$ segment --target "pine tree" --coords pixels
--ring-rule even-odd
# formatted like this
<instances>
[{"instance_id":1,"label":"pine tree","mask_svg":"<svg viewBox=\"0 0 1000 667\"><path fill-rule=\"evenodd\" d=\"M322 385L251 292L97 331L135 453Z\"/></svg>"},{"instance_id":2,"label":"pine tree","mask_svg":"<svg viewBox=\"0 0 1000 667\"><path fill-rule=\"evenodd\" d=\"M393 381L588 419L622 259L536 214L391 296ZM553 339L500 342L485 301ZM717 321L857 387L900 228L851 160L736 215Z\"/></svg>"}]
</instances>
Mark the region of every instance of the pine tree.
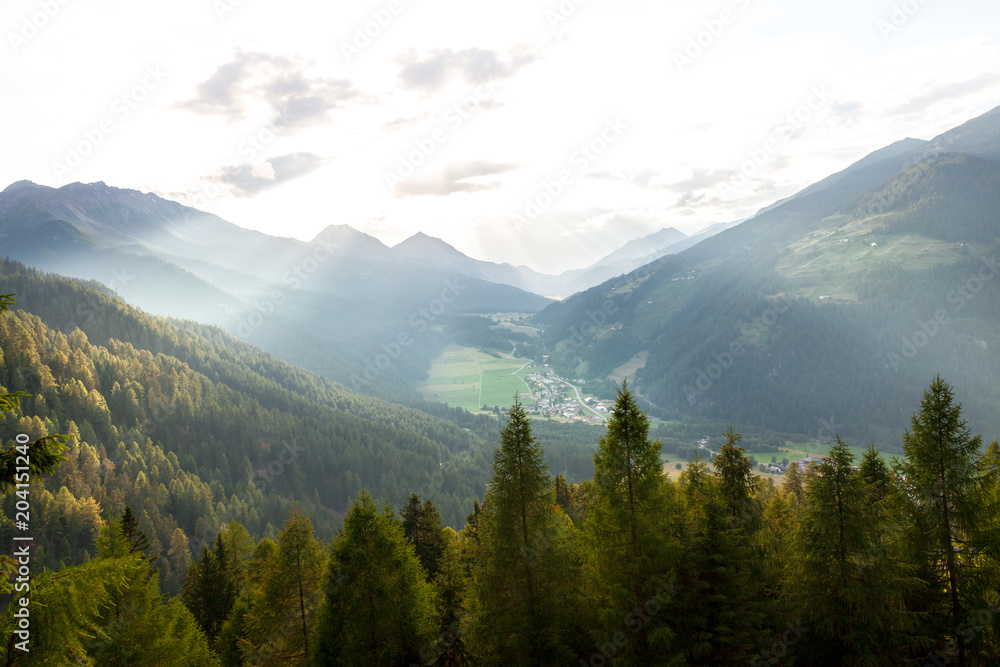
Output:
<instances>
[{"instance_id":1,"label":"pine tree","mask_svg":"<svg viewBox=\"0 0 1000 667\"><path fill-rule=\"evenodd\" d=\"M680 479L683 503L683 523L680 530L683 558L678 562L679 582L676 599L671 611L679 652L689 664L708 665L749 664L752 655L768 638L763 626L764 616L759 591L767 583L756 563L755 540L735 518L732 492L724 493L720 482L725 476L710 473L700 456L690 463Z\"/></svg>"},{"instance_id":2,"label":"pine tree","mask_svg":"<svg viewBox=\"0 0 1000 667\"><path fill-rule=\"evenodd\" d=\"M438 572L439 563L444 551L445 541L440 514L433 502L429 498L421 504L419 495L412 493L402 511L402 523L405 537L414 546L414 550L428 577L432 578Z\"/></svg>"},{"instance_id":3,"label":"pine tree","mask_svg":"<svg viewBox=\"0 0 1000 667\"><path fill-rule=\"evenodd\" d=\"M303 662L310 653L310 641L318 607L322 599L322 584L325 558L323 546L314 538L311 521L294 509L278 537L278 543L258 560L255 555L256 567L247 569L250 583L248 609L244 618L245 637L238 641L245 662L267 665L284 665L291 661Z\"/></svg>"},{"instance_id":4,"label":"pine tree","mask_svg":"<svg viewBox=\"0 0 1000 667\"><path fill-rule=\"evenodd\" d=\"M875 493L860 471L853 469L854 457L838 435L827 456L817 465L810 468L802 513L794 534L785 584L793 623L804 630L794 647L794 654L813 665L897 665L902 654L913 647L907 638L915 629L915 620L906 610L906 600L916 581L896 552L879 548L890 521L885 505L875 502Z\"/></svg>"},{"instance_id":5,"label":"pine tree","mask_svg":"<svg viewBox=\"0 0 1000 667\"><path fill-rule=\"evenodd\" d=\"M157 560L157 554L146 555L152 550L146 533L138 527L138 522L130 506L126 505L120 520L120 528L125 538L128 542L130 552L142 555L149 562L150 566ZM155 567L150 570L155 573Z\"/></svg>"},{"instance_id":6,"label":"pine tree","mask_svg":"<svg viewBox=\"0 0 1000 667\"><path fill-rule=\"evenodd\" d=\"M882 457L872 444L866 450L859 466L859 472L863 481L867 484L874 502L881 503L889 499L894 490L894 484L891 472Z\"/></svg>"},{"instance_id":7,"label":"pine tree","mask_svg":"<svg viewBox=\"0 0 1000 667\"><path fill-rule=\"evenodd\" d=\"M998 564L997 537L993 520L980 525L984 510L989 501L987 492L992 474L981 466L981 436L973 436L961 414L961 404L955 404L952 388L938 375L923 395L920 412L913 415L910 428L903 436L904 460L897 465L906 492L913 527L910 545L927 587L926 603L934 617L932 635L936 643L953 645L959 667L972 664L981 650L970 645L970 636L961 630L969 612L990 606L990 586L995 584ZM981 634L973 633L972 640L981 646Z\"/></svg>"},{"instance_id":8,"label":"pine tree","mask_svg":"<svg viewBox=\"0 0 1000 667\"><path fill-rule=\"evenodd\" d=\"M793 498L796 503L802 501L804 487L803 486L802 476L804 471L800 471L797 462L793 461L789 463L782 487L782 492Z\"/></svg>"},{"instance_id":9,"label":"pine tree","mask_svg":"<svg viewBox=\"0 0 1000 667\"><path fill-rule=\"evenodd\" d=\"M556 664L568 657L564 642L567 623L565 616L573 607L569 598L572 587L572 556L568 556L571 524L565 516L557 514L553 506L552 482L540 446L531 433L530 422L516 396L506 425L501 432L501 447L494 452L492 477L478 522L479 547L475 561L470 606L473 634L470 640L479 661L486 664Z\"/></svg>"},{"instance_id":10,"label":"pine tree","mask_svg":"<svg viewBox=\"0 0 1000 667\"><path fill-rule=\"evenodd\" d=\"M220 532L217 537L214 551L204 546L199 561L190 565L184 588L183 601L213 644L224 623L229 616L236 599L236 589L235 580L231 572L228 554Z\"/></svg>"},{"instance_id":11,"label":"pine tree","mask_svg":"<svg viewBox=\"0 0 1000 667\"><path fill-rule=\"evenodd\" d=\"M649 420L639 407L624 380L604 433L594 457L595 473L584 531L586 582L596 604L597 624L593 631L595 641L600 643L618 632L629 630L623 621L631 611L641 607L650 599L662 599L661 593L673 579L671 564L678 554L665 529L667 514L677 511L670 507L662 467L660 442L648 439ZM644 622L615 657L624 664L648 664L652 650L666 646L672 637L669 628L664 622L668 614L659 612L652 622Z\"/></svg>"},{"instance_id":12,"label":"pine tree","mask_svg":"<svg viewBox=\"0 0 1000 667\"><path fill-rule=\"evenodd\" d=\"M313 660L315 665L408 665L422 661L421 651L430 651L433 630L431 593L412 545L407 542L400 521L388 505L380 511L368 493L362 490L345 518L343 531L333 545L323 589L323 604L317 626Z\"/></svg>"},{"instance_id":13,"label":"pine tree","mask_svg":"<svg viewBox=\"0 0 1000 667\"><path fill-rule=\"evenodd\" d=\"M438 573L433 582L437 597L438 625L440 629L440 635L437 641L423 657L429 662L447 667L464 667L475 663L465 640L463 622L466 615L467 576L462 557L462 537L448 529L452 536L447 542Z\"/></svg>"},{"instance_id":14,"label":"pine tree","mask_svg":"<svg viewBox=\"0 0 1000 667\"><path fill-rule=\"evenodd\" d=\"M714 461L715 475L719 485L719 490L729 506L734 524L751 533L759 526L761 507L757 496L758 479L753 473L753 464L744 454L744 450L736 444L742 440L742 436L730 427L724 435L726 439Z\"/></svg>"}]
</instances>

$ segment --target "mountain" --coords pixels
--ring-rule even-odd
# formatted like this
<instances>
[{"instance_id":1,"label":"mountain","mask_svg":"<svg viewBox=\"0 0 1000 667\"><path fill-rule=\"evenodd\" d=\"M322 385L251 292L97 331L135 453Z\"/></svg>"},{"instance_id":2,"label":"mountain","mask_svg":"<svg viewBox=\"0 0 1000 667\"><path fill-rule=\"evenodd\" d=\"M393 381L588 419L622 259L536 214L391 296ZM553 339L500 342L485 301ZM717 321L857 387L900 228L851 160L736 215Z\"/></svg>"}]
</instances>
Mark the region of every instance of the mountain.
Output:
<instances>
[{"instance_id":1,"label":"mountain","mask_svg":"<svg viewBox=\"0 0 1000 667\"><path fill-rule=\"evenodd\" d=\"M689 237L675 228L671 227L662 229L656 232L640 238L631 240L624 245L593 264L590 268L597 266L607 266L638 259L642 259L651 255L656 254Z\"/></svg>"},{"instance_id":2,"label":"mountain","mask_svg":"<svg viewBox=\"0 0 1000 667\"><path fill-rule=\"evenodd\" d=\"M133 304L153 313L214 324L282 358L357 388L376 393L406 393L406 387L421 375L444 341L433 327L439 318L498 311L534 312L547 305L548 299L503 284L466 276L447 267L407 259L373 238L344 225L330 225L308 243L244 229L217 217L150 194L110 187L103 183L76 183L55 189L20 180L0 193L0 248L3 255L44 270L103 283ZM382 369L370 370L386 347L394 351L392 362ZM408 341L405 352L394 353L401 337Z\"/></svg>"},{"instance_id":3,"label":"mountain","mask_svg":"<svg viewBox=\"0 0 1000 667\"><path fill-rule=\"evenodd\" d=\"M585 268L565 271L557 275L544 274L523 266L514 266L508 263L499 264L470 258L445 242L420 232L393 247L392 250L405 257L429 267L434 266L443 267L469 277L500 284L510 285L535 294L559 298L596 286L612 277L627 273L659 257L686 249L738 222L714 225L690 237L673 228L665 228L643 237L634 239Z\"/></svg>"},{"instance_id":4,"label":"mountain","mask_svg":"<svg viewBox=\"0 0 1000 667\"><path fill-rule=\"evenodd\" d=\"M725 419L828 440L835 433L893 448L924 388L937 372L955 385L975 432L1000 429L1000 418L993 409L1000 395L1000 301L992 291L997 288L995 256L1000 246L1000 116L996 109L930 141L906 139L883 148L739 224L674 255L664 256L630 273L546 308L534 318L544 329L542 344L551 364L568 375L611 384L606 376L631 360L632 379L654 413L673 418Z\"/></svg>"}]
</instances>

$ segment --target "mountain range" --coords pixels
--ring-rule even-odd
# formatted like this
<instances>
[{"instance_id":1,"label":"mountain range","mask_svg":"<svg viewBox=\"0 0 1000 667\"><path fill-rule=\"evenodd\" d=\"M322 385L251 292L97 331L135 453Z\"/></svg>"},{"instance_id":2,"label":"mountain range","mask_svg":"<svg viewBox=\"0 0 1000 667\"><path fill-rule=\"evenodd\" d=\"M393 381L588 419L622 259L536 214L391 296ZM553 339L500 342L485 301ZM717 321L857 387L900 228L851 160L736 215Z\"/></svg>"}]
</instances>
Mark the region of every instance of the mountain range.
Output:
<instances>
[{"instance_id":1,"label":"mountain range","mask_svg":"<svg viewBox=\"0 0 1000 667\"><path fill-rule=\"evenodd\" d=\"M244 229L215 216L148 193L111 187L103 183L75 183L56 189L20 180L0 192L0 247L3 255L40 269L102 283L147 312L217 325L282 358L359 389L397 396L416 379L443 344L438 325L451 316L494 312L538 312L552 300L542 295L566 295L634 269L653 258L678 250L719 229L719 225L693 238L671 228L631 242L590 267L552 277L523 267L479 261L466 256L443 241L419 233L392 248L347 225L329 225L309 243ZM395 350L401 337L409 341L405 355L395 355L389 368L371 369L385 347Z\"/></svg>"},{"instance_id":2,"label":"mountain range","mask_svg":"<svg viewBox=\"0 0 1000 667\"><path fill-rule=\"evenodd\" d=\"M1000 325L996 254L1000 247L1000 107L928 141L904 138L683 252L666 257L546 308L534 318L544 328L543 347L553 365L572 377L604 379L616 369L628 369L652 412L666 418L725 419L828 440L836 434L898 448L898 434L908 426L909 411L937 372L956 386L971 424L979 432L999 429Z\"/></svg>"},{"instance_id":3,"label":"mountain range","mask_svg":"<svg viewBox=\"0 0 1000 667\"><path fill-rule=\"evenodd\" d=\"M346 225L331 225L309 243L248 231L216 217L149 194L92 183L54 189L19 181L0 193L0 247L4 255L41 269L100 282L149 312L215 324L276 355L359 390L396 399L418 400L414 388L449 338L455 317L493 312L533 313L542 336L519 349L549 355L549 362L565 376L586 379L591 389L611 393L614 378L629 374L651 413L667 419L726 420L828 440L836 432L892 447L920 393L937 371L966 393L966 414L978 428L1000 428L993 406L1000 397L992 379L1000 368L1000 300L993 295L994 257L1000 241L1000 107L930 140L902 139L742 221L714 226L691 238L669 227L643 238L630 240L591 266L553 276L524 267L474 260L441 240L419 233L392 248Z\"/></svg>"}]
</instances>

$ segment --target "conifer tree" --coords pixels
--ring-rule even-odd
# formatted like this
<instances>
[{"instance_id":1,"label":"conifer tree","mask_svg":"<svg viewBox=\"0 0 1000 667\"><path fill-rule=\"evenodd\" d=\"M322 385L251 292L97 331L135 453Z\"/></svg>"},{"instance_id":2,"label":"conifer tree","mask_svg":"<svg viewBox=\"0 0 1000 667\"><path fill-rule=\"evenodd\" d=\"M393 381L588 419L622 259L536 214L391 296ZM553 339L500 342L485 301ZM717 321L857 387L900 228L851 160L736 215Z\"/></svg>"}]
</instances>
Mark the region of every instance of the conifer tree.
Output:
<instances>
[{"instance_id":1,"label":"conifer tree","mask_svg":"<svg viewBox=\"0 0 1000 667\"><path fill-rule=\"evenodd\" d=\"M737 445L743 437L730 426L725 435L726 441L713 461L720 492L729 506L734 524L751 533L758 527L761 508L759 500L756 495L759 480L753 473L753 464L744 454L744 450Z\"/></svg>"},{"instance_id":2,"label":"conifer tree","mask_svg":"<svg viewBox=\"0 0 1000 667\"><path fill-rule=\"evenodd\" d=\"M797 502L802 501L803 491L803 487L802 476L805 471L800 471L797 462L791 461L788 466L784 481L782 485L782 492L791 497Z\"/></svg>"},{"instance_id":3,"label":"conifer tree","mask_svg":"<svg viewBox=\"0 0 1000 667\"><path fill-rule=\"evenodd\" d=\"M789 601L789 612L795 626L801 629L793 653L811 664L836 665L895 665L912 645L907 639L916 626L914 617L906 610L907 595L916 583L897 552L878 548L890 521L885 505L874 501L876 492L854 466L854 456L838 435L827 456L818 465L810 466L802 513L793 537L785 586ZM869 468L876 467L869 459Z\"/></svg>"},{"instance_id":4,"label":"conifer tree","mask_svg":"<svg viewBox=\"0 0 1000 667\"><path fill-rule=\"evenodd\" d=\"M311 521L294 509L278 537L278 543L263 551L260 559L255 556L256 566L247 570L250 583L248 606L244 619L245 637L239 640L240 650L244 660L250 664L283 665L292 662L304 662L311 651L310 641L318 607L322 599L322 576L324 569L324 548L314 537Z\"/></svg>"},{"instance_id":5,"label":"conifer tree","mask_svg":"<svg viewBox=\"0 0 1000 667\"><path fill-rule=\"evenodd\" d=\"M648 439L649 420L639 407L624 380L594 458L595 471L584 532L586 582L596 604L596 626L592 631L597 641L629 629L622 623L628 614L652 598L661 599L660 594L672 579L672 562L678 555L666 529L666 516L676 508L670 507L662 469L661 442ZM668 614L663 613L650 622L644 622L614 657L625 664L648 664L652 650L666 646L672 636L665 622Z\"/></svg>"},{"instance_id":6,"label":"conifer tree","mask_svg":"<svg viewBox=\"0 0 1000 667\"><path fill-rule=\"evenodd\" d=\"M150 566L157 560L157 554L147 554L152 550L146 533L139 528L137 520L130 506L126 505L120 520L120 528L125 538L128 542L130 552L142 555L149 562ZM152 572L157 571L153 567Z\"/></svg>"},{"instance_id":7,"label":"conifer tree","mask_svg":"<svg viewBox=\"0 0 1000 667\"><path fill-rule=\"evenodd\" d=\"M464 667L475 663L465 640L466 629L463 623L466 616L466 601L468 582L462 556L462 537L448 529L452 536L447 540L439 571L433 582L437 598L437 612L440 634L436 643L424 658L433 663L448 667Z\"/></svg>"},{"instance_id":8,"label":"conifer tree","mask_svg":"<svg viewBox=\"0 0 1000 667\"><path fill-rule=\"evenodd\" d=\"M957 664L961 667L975 663L983 645L982 633L968 633L961 630L969 612L988 607L993 598L998 564L996 521L982 522L983 512L989 501L987 490L995 473L981 467L981 435L973 436L961 414L961 404L955 404L953 389L937 375L922 397L920 412L913 415L910 428L903 436L904 460L898 463L898 470L907 496L912 525L910 546L928 590L926 602L932 615L932 636L935 643L954 646Z\"/></svg>"},{"instance_id":9,"label":"conifer tree","mask_svg":"<svg viewBox=\"0 0 1000 667\"><path fill-rule=\"evenodd\" d=\"M343 531L333 545L323 589L323 603L317 628L313 662L317 665L406 665L422 662L422 650L426 653L432 650L433 616L431 588L426 582L412 545L407 542L400 522L388 504L380 511L367 491L362 490L345 518Z\"/></svg>"},{"instance_id":10,"label":"conifer tree","mask_svg":"<svg viewBox=\"0 0 1000 667\"><path fill-rule=\"evenodd\" d=\"M419 495L412 493L402 511L402 523L405 536L414 547L415 552L428 577L432 579L437 572L440 560L444 552L445 542L440 513L432 501L428 499L421 504Z\"/></svg>"},{"instance_id":11,"label":"conifer tree","mask_svg":"<svg viewBox=\"0 0 1000 667\"><path fill-rule=\"evenodd\" d=\"M501 444L494 454L492 477L478 521L479 547L475 561L470 608L473 618L471 643L479 661L485 664L556 664L568 658L565 639L572 587L571 522L554 510L553 485L540 446L531 433L530 422L516 396L501 433Z\"/></svg>"},{"instance_id":12,"label":"conifer tree","mask_svg":"<svg viewBox=\"0 0 1000 667\"><path fill-rule=\"evenodd\" d=\"M221 534L217 536L214 551L204 546L199 561L191 564L185 583L183 598L186 605L213 644L224 623L229 616L236 598L236 587L227 550Z\"/></svg>"}]
</instances>

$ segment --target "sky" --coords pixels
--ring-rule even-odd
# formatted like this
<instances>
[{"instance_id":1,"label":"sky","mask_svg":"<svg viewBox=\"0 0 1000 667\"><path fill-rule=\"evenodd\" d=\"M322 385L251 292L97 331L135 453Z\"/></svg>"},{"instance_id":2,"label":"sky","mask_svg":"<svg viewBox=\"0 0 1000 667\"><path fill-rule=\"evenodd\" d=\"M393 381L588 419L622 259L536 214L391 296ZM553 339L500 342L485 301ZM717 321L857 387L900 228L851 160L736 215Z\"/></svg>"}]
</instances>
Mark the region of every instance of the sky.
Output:
<instances>
[{"instance_id":1,"label":"sky","mask_svg":"<svg viewBox=\"0 0 1000 667\"><path fill-rule=\"evenodd\" d=\"M990 28L1000 25L1000 5L988 1L874 0L808 3L797 0L725 0L690 2L610 0L382 0L346 3L258 0L175 0L169 3L104 0L5 0L0 7L0 90L0 188L24 179L55 187L80 180L148 191L216 214L243 227L308 241L330 224L346 224L393 245L421 230L478 259L524 265L549 273L587 266L631 239L672 226L690 235L711 224L738 220L906 136L929 139L1000 104L1000 39Z\"/></svg>"}]
</instances>

